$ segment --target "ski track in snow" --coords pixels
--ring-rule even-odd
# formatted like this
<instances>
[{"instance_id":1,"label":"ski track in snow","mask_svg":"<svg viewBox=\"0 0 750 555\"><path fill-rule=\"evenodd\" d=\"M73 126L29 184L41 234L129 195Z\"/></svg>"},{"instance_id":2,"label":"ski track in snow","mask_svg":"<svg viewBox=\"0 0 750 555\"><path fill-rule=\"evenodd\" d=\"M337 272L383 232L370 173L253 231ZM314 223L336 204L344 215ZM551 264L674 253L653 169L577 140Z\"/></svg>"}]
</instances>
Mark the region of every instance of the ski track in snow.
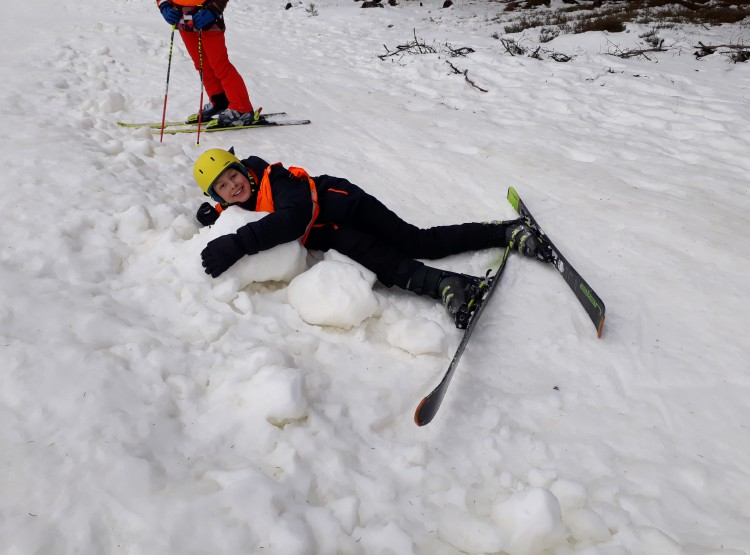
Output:
<instances>
[{"instance_id":1,"label":"ski track in snow","mask_svg":"<svg viewBox=\"0 0 750 555\"><path fill-rule=\"evenodd\" d=\"M317 17L270 2L229 4L229 57L245 76L254 104L313 120L312 126L203 136L197 149L194 136L152 137L151 131L118 128L115 120L156 120L161 113L169 33L150 0L56 3L40 0L45 19L29 8L7 33L18 53L3 61L6 132L1 150L6 206L0 262L2 342L0 461L0 551L4 553L431 553L732 554L750 551L747 474L748 336L744 332L750 252L745 236L748 227L749 67L715 57L698 63L690 54L695 40L666 35L685 49L652 62L611 57L601 36L561 37L551 44L560 51L581 49L569 64L507 56L477 5L445 11L404 3L398 9L354 10L349 5L321 1ZM411 420L417 403L439 380L460 338L435 302L377 286L378 311L360 326L344 331L305 324L289 304L283 284L255 284L239 292L184 275L201 264L183 248L198 230L193 215L202 199L192 181L192 163L203 148L234 145L240 155L253 154L352 179L416 224L513 218L504 191L513 184L545 229L607 303L608 316L602 341L556 272L514 255L433 424L419 430ZM388 329L407 318L435 321L447 336L442 353L412 356L388 344ZM200 85L179 39L175 41L167 119L196 110ZM489 93L480 93L448 68L445 54L378 59L377 55L413 39L414 29L426 43L474 46L476 53L449 60ZM481 274L498 253L489 251L450 257L441 266ZM729 41L731 29L703 30L709 42ZM19 29L50 28L33 43Z\"/></svg>"}]
</instances>

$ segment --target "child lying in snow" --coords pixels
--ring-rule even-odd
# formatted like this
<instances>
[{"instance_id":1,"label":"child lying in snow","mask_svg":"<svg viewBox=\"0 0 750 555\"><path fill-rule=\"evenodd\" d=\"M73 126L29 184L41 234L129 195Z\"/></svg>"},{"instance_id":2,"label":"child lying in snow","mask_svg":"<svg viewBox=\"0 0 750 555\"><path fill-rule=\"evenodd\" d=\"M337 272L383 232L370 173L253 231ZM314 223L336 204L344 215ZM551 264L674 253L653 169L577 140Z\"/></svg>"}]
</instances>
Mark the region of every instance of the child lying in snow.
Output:
<instances>
[{"instance_id":1,"label":"child lying in snow","mask_svg":"<svg viewBox=\"0 0 750 555\"><path fill-rule=\"evenodd\" d=\"M242 257L297 239L308 249L325 251L335 249L372 271L385 286L394 286L441 300L451 316L455 317L471 297L480 278L430 267L414 259L436 259L466 251L508 246L524 255L546 261L550 258L549 247L521 220L484 223L469 223L421 229L404 221L375 198L345 179L326 175L311 177L301 168L285 168L279 163L271 165L255 155L240 161L231 150L211 149L199 156L194 166L194 177L204 193L218 203L217 210L206 202L198 209L197 219L204 225L211 225L216 221L222 208L230 204L270 214L229 234L210 241L201 254L205 272L213 277L219 276Z\"/></svg>"}]
</instances>

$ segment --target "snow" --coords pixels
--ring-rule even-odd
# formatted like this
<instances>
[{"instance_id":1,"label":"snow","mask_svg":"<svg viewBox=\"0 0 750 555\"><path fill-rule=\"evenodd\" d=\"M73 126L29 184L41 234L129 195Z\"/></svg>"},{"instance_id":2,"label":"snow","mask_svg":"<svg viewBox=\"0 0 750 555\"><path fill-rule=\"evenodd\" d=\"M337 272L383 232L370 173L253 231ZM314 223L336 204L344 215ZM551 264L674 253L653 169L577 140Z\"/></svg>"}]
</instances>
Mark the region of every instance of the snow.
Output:
<instances>
[{"instance_id":1,"label":"snow","mask_svg":"<svg viewBox=\"0 0 750 555\"><path fill-rule=\"evenodd\" d=\"M290 305L296 309L303 320L310 324L348 329L361 324L364 320L373 316L378 307L378 301L372 290L372 283L365 278L356 265L343 262L323 260L304 273L297 277L289 284L288 299Z\"/></svg>"},{"instance_id":2,"label":"snow","mask_svg":"<svg viewBox=\"0 0 750 555\"><path fill-rule=\"evenodd\" d=\"M147 129L122 129L115 121L158 121L163 104L170 31L150 0L40 1L18 4L0 26L10 53L0 62L5 130L0 151L4 212L0 227L0 553L349 554L738 555L750 553L748 402L750 390L747 277L750 273L748 174L750 170L750 66L715 55L695 60L694 45L748 42L748 25L658 29L669 50L646 59L613 57L609 51L638 46L645 27L630 25L628 33L561 35L544 47L575 56L568 63L509 56L493 34L503 34L502 4L464 2L445 10L437 0L364 11L354 2L320 1L314 18L303 4L229 2L229 55L246 78L254 104L314 121L308 126L214 134L166 136L163 143ZM233 146L238 152L351 179L416 225L513 218L505 190L514 185L546 231L608 305L602 339L555 270L512 255L500 288L482 317L436 419L423 429L412 424L415 405L438 383L461 337L436 302L384 287L339 255L307 256L297 244L261 263L253 256L218 281L202 275L198 251L220 227L199 228L194 214L205 198L192 180L192 163L203 149ZM196 111L201 90L191 62L177 39L169 87L168 120ZM498 259L497 250L460 254L435 264L479 276ZM416 36L439 49L437 54L377 57ZM473 47L474 54L449 59L445 45ZM449 61L487 92L478 91L445 63ZM536 31L514 37L534 45Z\"/></svg>"}]
</instances>

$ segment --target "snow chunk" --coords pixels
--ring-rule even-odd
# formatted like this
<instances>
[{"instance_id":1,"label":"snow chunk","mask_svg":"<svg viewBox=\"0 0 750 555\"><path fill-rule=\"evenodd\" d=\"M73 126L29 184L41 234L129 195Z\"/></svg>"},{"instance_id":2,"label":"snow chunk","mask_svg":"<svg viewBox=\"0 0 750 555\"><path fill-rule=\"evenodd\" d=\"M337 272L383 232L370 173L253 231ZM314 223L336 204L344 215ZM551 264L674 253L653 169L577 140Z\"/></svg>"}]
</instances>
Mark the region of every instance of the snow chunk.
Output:
<instances>
[{"instance_id":1,"label":"snow chunk","mask_svg":"<svg viewBox=\"0 0 750 555\"><path fill-rule=\"evenodd\" d=\"M117 217L117 233L120 238L128 242L136 240L143 233L151 228L151 219L148 211L143 205L133 205L124 212L120 213Z\"/></svg>"},{"instance_id":2,"label":"snow chunk","mask_svg":"<svg viewBox=\"0 0 750 555\"><path fill-rule=\"evenodd\" d=\"M418 317L397 322L390 326L387 335L388 343L413 355L417 355L429 353L443 353L445 342L445 333L442 327L434 321Z\"/></svg>"},{"instance_id":3,"label":"snow chunk","mask_svg":"<svg viewBox=\"0 0 750 555\"><path fill-rule=\"evenodd\" d=\"M584 506L588 496L585 488L581 483L563 479L558 479L550 488L551 492L556 496L563 510L572 509L579 509Z\"/></svg>"},{"instance_id":4,"label":"snow chunk","mask_svg":"<svg viewBox=\"0 0 750 555\"><path fill-rule=\"evenodd\" d=\"M126 103L125 98L120 92L110 92L104 95L104 97L99 104L99 108L106 113L111 113L124 110Z\"/></svg>"},{"instance_id":5,"label":"snow chunk","mask_svg":"<svg viewBox=\"0 0 750 555\"><path fill-rule=\"evenodd\" d=\"M561 518L561 511L557 498L548 490L541 488L533 488L526 491L515 493L508 500L496 504L492 512L492 518L497 522L508 537L508 542L504 549L510 555L535 555L541 552L566 538L566 529Z\"/></svg>"},{"instance_id":6,"label":"snow chunk","mask_svg":"<svg viewBox=\"0 0 750 555\"><path fill-rule=\"evenodd\" d=\"M372 290L372 285L354 265L343 262L329 261L325 260L314 265L311 269L292 280L288 289L288 301L297 311L302 319L309 324L339 327L347 329L358 325L367 318L373 315L378 306L377 300Z\"/></svg>"},{"instance_id":7,"label":"snow chunk","mask_svg":"<svg viewBox=\"0 0 750 555\"><path fill-rule=\"evenodd\" d=\"M122 141L110 139L103 142L101 147L103 152L109 156L113 156L121 153L124 149Z\"/></svg>"},{"instance_id":8,"label":"snow chunk","mask_svg":"<svg viewBox=\"0 0 750 555\"><path fill-rule=\"evenodd\" d=\"M377 279L376 274L357 262L333 249L332 249L324 253L323 260L346 263L359 269L366 281L372 286L374 285Z\"/></svg>"},{"instance_id":9,"label":"snow chunk","mask_svg":"<svg viewBox=\"0 0 750 555\"><path fill-rule=\"evenodd\" d=\"M501 531L491 523L478 518L460 509L456 505L450 504L442 511L438 524L438 537L462 551L469 553L493 553L503 551L505 541Z\"/></svg>"},{"instance_id":10,"label":"snow chunk","mask_svg":"<svg viewBox=\"0 0 750 555\"><path fill-rule=\"evenodd\" d=\"M154 143L150 136L148 139L138 139L126 142L123 146L126 150L137 155L140 155L150 157L154 155Z\"/></svg>"},{"instance_id":11,"label":"snow chunk","mask_svg":"<svg viewBox=\"0 0 750 555\"><path fill-rule=\"evenodd\" d=\"M276 281L289 282L306 268L306 251L299 242L295 240L241 259L220 276L217 280L228 281L232 280L236 282L236 288L241 289L254 282ZM210 241L224 235L235 233L239 228L250 222L256 221L264 217L266 213L249 211L238 207L229 207L223 211L221 215L213 226L201 229L199 235L192 240L193 248L198 251L193 259L202 273L200 253Z\"/></svg>"},{"instance_id":12,"label":"snow chunk","mask_svg":"<svg viewBox=\"0 0 750 555\"><path fill-rule=\"evenodd\" d=\"M270 366L262 369L249 380L248 385L244 390L246 394L244 398L245 402L261 413L266 420L275 426L282 426L291 421L299 419L305 416L308 408L307 399L304 393L304 377L298 370L274 366Z\"/></svg>"}]
</instances>

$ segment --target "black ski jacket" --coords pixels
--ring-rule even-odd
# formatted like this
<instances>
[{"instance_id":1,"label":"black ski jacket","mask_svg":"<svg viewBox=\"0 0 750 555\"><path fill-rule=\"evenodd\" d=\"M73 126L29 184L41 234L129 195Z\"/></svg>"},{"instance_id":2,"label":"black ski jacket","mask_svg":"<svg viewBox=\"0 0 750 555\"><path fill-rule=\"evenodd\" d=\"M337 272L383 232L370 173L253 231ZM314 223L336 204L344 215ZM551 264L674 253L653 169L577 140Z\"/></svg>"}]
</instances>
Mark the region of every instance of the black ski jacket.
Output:
<instances>
[{"instance_id":1,"label":"black ski jacket","mask_svg":"<svg viewBox=\"0 0 750 555\"><path fill-rule=\"evenodd\" d=\"M269 175L274 208L274 212L255 222L251 222L240 228L237 232L245 252L250 255L302 237L307 229L313 212L313 204L309 184L306 179L296 177L281 165L273 165ZM348 221L361 197L361 189L341 179L325 175L312 177L316 184L319 207L319 213L315 223L316 227L333 224L342 224ZM253 195L248 201L236 204L245 209L254 211L256 207L257 192L266 169L270 164L257 156L251 156L241 161L255 182Z\"/></svg>"}]
</instances>

